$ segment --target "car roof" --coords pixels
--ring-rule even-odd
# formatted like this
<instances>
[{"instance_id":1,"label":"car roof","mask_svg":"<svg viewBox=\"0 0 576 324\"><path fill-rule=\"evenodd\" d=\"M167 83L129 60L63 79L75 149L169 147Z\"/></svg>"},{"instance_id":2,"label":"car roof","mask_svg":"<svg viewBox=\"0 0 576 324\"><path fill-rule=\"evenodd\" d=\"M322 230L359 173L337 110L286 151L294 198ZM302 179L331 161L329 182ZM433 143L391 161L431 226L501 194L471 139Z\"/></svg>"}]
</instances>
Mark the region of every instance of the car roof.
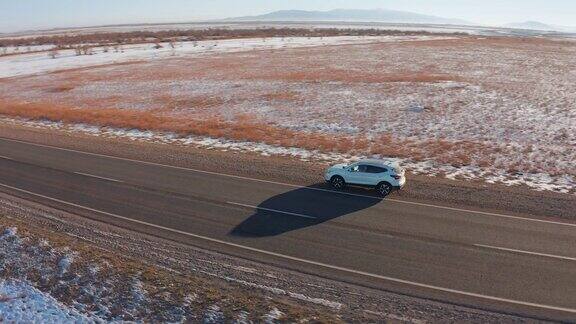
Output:
<instances>
[{"instance_id":1,"label":"car roof","mask_svg":"<svg viewBox=\"0 0 576 324\"><path fill-rule=\"evenodd\" d=\"M374 166L389 167L395 168L399 168L399 164L396 162L387 161L383 160L375 159L364 159L357 162L358 163L365 164Z\"/></svg>"}]
</instances>

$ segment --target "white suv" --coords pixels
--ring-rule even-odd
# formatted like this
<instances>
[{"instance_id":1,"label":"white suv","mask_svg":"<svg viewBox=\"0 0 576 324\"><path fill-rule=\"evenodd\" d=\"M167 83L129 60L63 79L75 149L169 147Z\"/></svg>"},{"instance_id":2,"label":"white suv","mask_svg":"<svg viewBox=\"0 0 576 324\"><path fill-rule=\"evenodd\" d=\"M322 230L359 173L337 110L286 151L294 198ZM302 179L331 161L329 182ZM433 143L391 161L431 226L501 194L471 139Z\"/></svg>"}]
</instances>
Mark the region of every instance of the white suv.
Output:
<instances>
[{"instance_id":1,"label":"white suv","mask_svg":"<svg viewBox=\"0 0 576 324\"><path fill-rule=\"evenodd\" d=\"M405 170L397 164L384 161L371 159L372 160L364 160L348 165L344 164L340 164L330 167L325 174L325 180L331 184L333 188L340 190L344 188L347 184L351 185L374 188L377 190L380 195L385 196L389 195L392 191L401 189L406 184Z\"/></svg>"}]
</instances>

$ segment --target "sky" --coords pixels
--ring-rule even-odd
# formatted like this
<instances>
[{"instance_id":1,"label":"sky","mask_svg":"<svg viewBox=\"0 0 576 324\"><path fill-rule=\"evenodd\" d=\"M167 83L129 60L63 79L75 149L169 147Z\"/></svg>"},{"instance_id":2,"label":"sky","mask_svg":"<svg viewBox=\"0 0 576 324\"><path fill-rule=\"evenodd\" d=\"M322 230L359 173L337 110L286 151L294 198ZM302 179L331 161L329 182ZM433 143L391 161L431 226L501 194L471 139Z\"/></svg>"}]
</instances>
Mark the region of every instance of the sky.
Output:
<instances>
[{"instance_id":1,"label":"sky","mask_svg":"<svg viewBox=\"0 0 576 324\"><path fill-rule=\"evenodd\" d=\"M547 24L576 26L576 0L404 0L400 1L396 0L0 0L0 32L11 32L32 29L43 29L59 27L73 27L115 24L168 22L184 22L261 14L273 11L294 9L309 10L327 10L339 8L352 9L373 9L377 8L409 11L448 18L457 18L481 24L498 25L514 22L539 21Z\"/></svg>"}]
</instances>

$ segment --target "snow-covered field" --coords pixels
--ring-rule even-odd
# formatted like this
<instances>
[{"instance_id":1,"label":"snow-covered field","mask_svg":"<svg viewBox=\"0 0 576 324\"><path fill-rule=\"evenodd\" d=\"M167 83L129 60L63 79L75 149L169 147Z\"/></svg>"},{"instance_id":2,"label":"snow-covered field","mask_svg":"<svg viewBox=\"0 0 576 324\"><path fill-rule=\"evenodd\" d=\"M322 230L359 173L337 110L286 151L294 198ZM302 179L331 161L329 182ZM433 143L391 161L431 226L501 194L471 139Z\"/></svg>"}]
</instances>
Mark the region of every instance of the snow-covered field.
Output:
<instances>
[{"instance_id":1,"label":"snow-covered field","mask_svg":"<svg viewBox=\"0 0 576 324\"><path fill-rule=\"evenodd\" d=\"M178 57L182 58L216 53L237 52L256 50L264 50L309 47L318 46L355 44L433 39L438 38L433 36L341 36L321 38L299 37L275 38L241 39L189 42L176 42L173 49L169 43L159 43L162 48L156 49L156 44L145 44L123 45L116 48L112 46L96 47L92 48L92 55L77 55L73 49L60 50L56 58L52 59L45 53L24 54L19 56L0 57L0 79L10 77L32 75L78 68L110 64L138 61L146 61ZM9 52L14 53L16 48L9 48ZM54 46L41 46L45 50Z\"/></svg>"},{"instance_id":2,"label":"snow-covered field","mask_svg":"<svg viewBox=\"0 0 576 324\"><path fill-rule=\"evenodd\" d=\"M187 287L179 287L180 282L163 279L156 270L149 268L134 268L134 263L128 263L124 260L114 260L115 256L109 254L96 258L84 250L79 252L67 247L55 246L48 240L20 233L16 227L0 228L0 323L62 323L159 322L182 323L188 322L219 323L225 322L246 323L255 322L274 323L279 321L286 315L273 305L268 309L263 305L264 311L246 305L242 306L238 296L226 295L218 299L211 287L190 280ZM234 300L234 308L230 307L225 299Z\"/></svg>"},{"instance_id":3,"label":"snow-covered field","mask_svg":"<svg viewBox=\"0 0 576 324\"><path fill-rule=\"evenodd\" d=\"M33 46L16 46L4 47L0 47L0 56L4 55L13 54L22 54L35 52L46 51L54 48L56 46L52 45L35 45Z\"/></svg>"},{"instance_id":4,"label":"snow-covered field","mask_svg":"<svg viewBox=\"0 0 576 324\"><path fill-rule=\"evenodd\" d=\"M38 290L29 283L25 281L0 279L0 322L13 323L86 323L94 321L74 310L58 302L51 296Z\"/></svg>"},{"instance_id":5,"label":"snow-covered field","mask_svg":"<svg viewBox=\"0 0 576 324\"><path fill-rule=\"evenodd\" d=\"M65 127L69 130L90 132L99 136L134 136L142 139L232 150L242 150L268 154L292 155L305 160L346 160L373 155L398 160L415 173L512 185L525 184L535 189L571 193L576 189L576 42L538 38L418 37L388 37L289 38L218 41L179 44L173 49L165 43L160 50L151 49L152 44L125 47L122 53L110 52L78 57L68 52L54 59L35 54L0 58L0 76L17 78L0 80L0 90L8 102L41 103L88 109L115 109L145 112L173 118L178 125L178 135L163 128L152 132L85 126ZM239 134L213 137L189 136L181 133L184 126L194 129L196 121L216 118L232 124L249 122L246 127L265 125L278 133L250 135L247 142ZM352 140L349 145L336 146L325 138ZM48 72L92 66L91 68L60 73ZM317 136L324 136L317 149L313 149ZM279 138L283 130L290 138ZM137 62L133 64L94 65ZM104 124L114 126L114 121Z\"/></svg>"},{"instance_id":6,"label":"snow-covered field","mask_svg":"<svg viewBox=\"0 0 576 324\"><path fill-rule=\"evenodd\" d=\"M0 276L0 322L13 323L73 323L104 322L97 316L86 315L73 308L59 302L48 293L42 292L26 279L32 268L37 267L37 271L42 272L43 280L48 280L52 269L42 268L46 266L43 261L54 258L57 263L54 273L61 278L67 272L71 261L71 255L64 252L52 250L45 242L37 246L27 246L29 242L18 235L16 228L7 228L0 235L0 274L12 273L11 279ZM44 251L47 255L41 256Z\"/></svg>"}]
</instances>

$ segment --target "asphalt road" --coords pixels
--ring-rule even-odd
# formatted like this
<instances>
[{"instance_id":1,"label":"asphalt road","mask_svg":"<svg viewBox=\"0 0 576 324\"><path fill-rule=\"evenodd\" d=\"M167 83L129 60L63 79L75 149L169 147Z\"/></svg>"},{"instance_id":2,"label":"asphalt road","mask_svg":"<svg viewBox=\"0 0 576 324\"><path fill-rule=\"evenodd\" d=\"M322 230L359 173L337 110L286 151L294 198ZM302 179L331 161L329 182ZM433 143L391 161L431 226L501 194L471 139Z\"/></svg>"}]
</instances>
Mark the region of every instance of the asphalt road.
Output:
<instances>
[{"instance_id":1,"label":"asphalt road","mask_svg":"<svg viewBox=\"0 0 576 324\"><path fill-rule=\"evenodd\" d=\"M369 287L459 304L547 319L576 321L576 224L546 219L536 219L403 201L397 196L382 200L363 190L333 192L323 185L305 187L73 151L4 139L0 139L0 190L31 200L113 224L193 245L274 265Z\"/></svg>"}]
</instances>

